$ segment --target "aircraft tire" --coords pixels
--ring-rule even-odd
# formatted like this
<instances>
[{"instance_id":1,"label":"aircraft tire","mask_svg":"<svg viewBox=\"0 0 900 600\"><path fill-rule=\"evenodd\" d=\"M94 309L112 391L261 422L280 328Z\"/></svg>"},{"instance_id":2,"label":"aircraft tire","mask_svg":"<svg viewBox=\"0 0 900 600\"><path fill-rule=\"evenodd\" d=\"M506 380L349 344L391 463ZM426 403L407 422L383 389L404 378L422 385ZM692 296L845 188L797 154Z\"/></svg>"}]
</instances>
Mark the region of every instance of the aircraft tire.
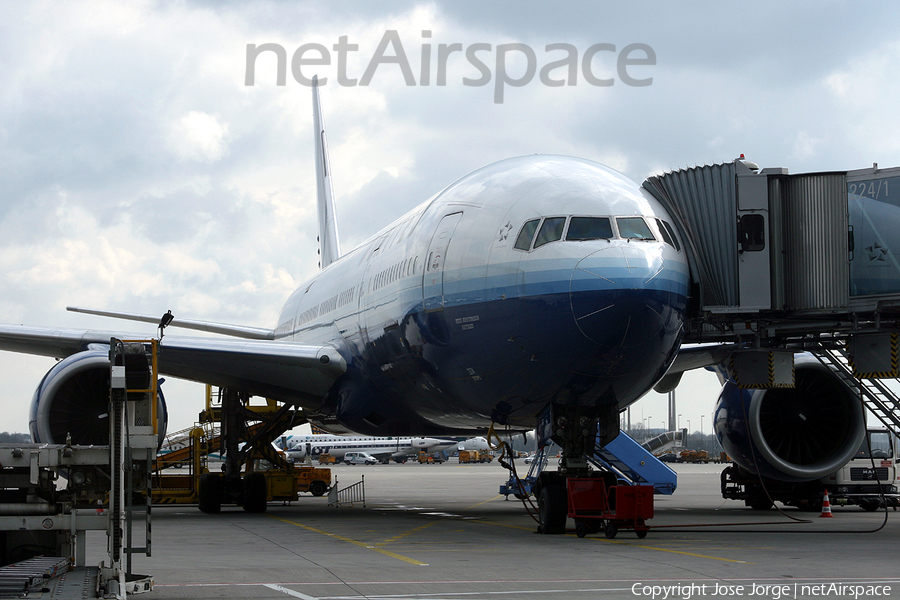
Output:
<instances>
[{"instance_id":1,"label":"aircraft tire","mask_svg":"<svg viewBox=\"0 0 900 600\"><path fill-rule=\"evenodd\" d=\"M205 513L212 514L216 514L221 511L222 497L222 481L219 475L212 473L205 473L200 476L198 490L198 505L200 510Z\"/></svg>"},{"instance_id":2,"label":"aircraft tire","mask_svg":"<svg viewBox=\"0 0 900 600\"><path fill-rule=\"evenodd\" d=\"M565 533L565 529L567 514L567 501L565 488L556 483L542 486L539 498L539 522L541 534L560 534Z\"/></svg>"},{"instance_id":3,"label":"aircraft tire","mask_svg":"<svg viewBox=\"0 0 900 600\"><path fill-rule=\"evenodd\" d=\"M267 497L268 493L266 477L261 473L250 473L244 477L243 483L244 487L244 496L243 507L246 512L253 513L260 513L265 511L267 507Z\"/></svg>"}]
</instances>

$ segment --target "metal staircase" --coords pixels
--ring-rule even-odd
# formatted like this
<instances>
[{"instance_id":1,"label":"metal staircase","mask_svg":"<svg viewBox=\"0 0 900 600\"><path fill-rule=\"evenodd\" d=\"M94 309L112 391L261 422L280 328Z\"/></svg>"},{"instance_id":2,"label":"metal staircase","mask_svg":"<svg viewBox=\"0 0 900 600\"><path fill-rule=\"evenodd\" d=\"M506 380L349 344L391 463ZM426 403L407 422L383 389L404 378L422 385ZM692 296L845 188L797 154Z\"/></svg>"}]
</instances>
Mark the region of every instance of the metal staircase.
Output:
<instances>
[{"instance_id":1,"label":"metal staircase","mask_svg":"<svg viewBox=\"0 0 900 600\"><path fill-rule=\"evenodd\" d=\"M662 433L640 444L646 449L655 455L658 456L674 448L683 448L684 434L684 430L676 430Z\"/></svg>"},{"instance_id":2,"label":"metal staircase","mask_svg":"<svg viewBox=\"0 0 900 600\"><path fill-rule=\"evenodd\" d=\"M813 353L822 364L833 369L838 376L851 388L859 390L867 409L890 431L896 436L900 434L900 397L879 379L859 379L853 375L853 370L849 362L849 356L844 348L840 347L829 348L822 346Z\"/></svg>"},{"instance_id":3,"label":"metal staircase","mask_svg":"<svg viewBox=\"0 0 900 600\"><path fill-rule=\"evenodd\" d=\"M626 434L620 430L620 434L605 446L595 445L594 455L588 459L596 465L607 467L634 484L642 484L653 485L656 494L672 495L677 486L677 474L664 463L659 460L644 447Z\"/></svg>"}]
</instances>

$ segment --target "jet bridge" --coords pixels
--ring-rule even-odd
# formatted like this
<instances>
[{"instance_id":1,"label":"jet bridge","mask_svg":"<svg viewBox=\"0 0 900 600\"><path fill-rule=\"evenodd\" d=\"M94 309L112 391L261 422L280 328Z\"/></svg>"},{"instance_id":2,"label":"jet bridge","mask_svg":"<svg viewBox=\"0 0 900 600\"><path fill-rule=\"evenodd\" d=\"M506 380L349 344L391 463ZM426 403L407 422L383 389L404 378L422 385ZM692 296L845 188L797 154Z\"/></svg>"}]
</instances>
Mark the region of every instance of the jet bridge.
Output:
<instances>
[{"instance_id":1,"label":"jet bridge","mask_svg":"<svg viewBox=\"0 0 900 600\"><path fill-rule=\"evenodd\" d=\"M830 327L815 327L814 321L825 317L829 326L836 323L849 332L879 314L883 325L897 326L900 308L900 168L863 170L790 175L785 168L761 168L742 158L731 162L670 172L649 177L642 185L672 213L687 251L697 300L691 338L708 340L749 318L774 327L789 325L833 331Z\"/></svg>"},{"instance_id":2,"label":"jet bridge","mask_svg":"<svg viewBox=\"0 0 900 600\"><path fill-rule=\"evenodd\" d=\"M868 406L888 428L900 435L900 399L888 387L871 383L871 379L900 378L900 168L881 169L877 164L867 169L791 175L786 168L760 168L742 157L731 162L702 166L651 176L642 185L672 214L691 268L692 301L685 325L685 342L728 342L738 344L727 369L740 388L794 387L794 353L811 351L832 369L840 369L845 384L859 388ZM674 375L657 386L658 391L674 388L680 375Z\"/></svg>"}]
</instances>

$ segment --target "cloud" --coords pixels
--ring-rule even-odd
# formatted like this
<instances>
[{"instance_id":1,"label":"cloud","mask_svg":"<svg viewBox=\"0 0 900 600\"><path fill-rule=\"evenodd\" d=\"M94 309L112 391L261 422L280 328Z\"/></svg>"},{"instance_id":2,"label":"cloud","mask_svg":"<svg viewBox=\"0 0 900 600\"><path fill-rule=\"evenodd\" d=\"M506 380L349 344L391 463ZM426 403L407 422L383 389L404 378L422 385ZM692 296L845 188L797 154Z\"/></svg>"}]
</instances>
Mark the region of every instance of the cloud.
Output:
<instances>
[{"instance_id":1,"label":"cloud","mask_svg":"<svg viewBox=\"0 0 900 600\"><path fill-rule=\"evenodd\" d=\"M644 3L401 1L389 4L348 2L309 3L255 2L250 4L71 2L4 3L0 8L0 225L1 321L70 327L114 328L117 322L63 312L68 303L160 315L170 308L181 317L273 327L286 295L317 270L310 89L289 78L284 86L275 85L275 67L260 61L255 86L244 86L247 44L279 43L290 56L301 44L318 43L331 50L343 35L360 49L348 56L347 75L360 79L387 30L397 30L418 85L408 86L397 64L381 64L368 86L338 86L335 62L320 72L331 79L322 91L342 241L346 251L467 172L508 156L547 152L580 156L606 162L637 180L658 170L731 159L742 152L762 166L787 166L794 172L900 164L894 101L900 91L892 70L900 57L896 35L899 16L890 4L867 7L867 19L847 18L852 5L766 4L748 13L726 5L654 5L650 20ZM439 45L524 43L543 56L547 44L570 43L582 53L593 44L649 44L657 56L650 87L574 85L551 88L538 81L505 90L503 104L494 104L494 80L483 86L465 86L461 79L479 74L460 54L448 61L447 86L435 83ZM48 360L0 353L0 385L13 405L0 429L23 431L27 402ZM172 414L175 428L192 423L201 398ZM420 85L425 46L433 60L430 85ZM696 404L710 409L711 397Z\"/></svg>"},{"instance_id":2,"label":"cloud","mask_svg":"<svg viewBox=\"0 0 900 600\"><path fill-rule=\"evenodd\" d=\"M219 122L214 116L198 111L190 111L175 123L170 134L170 144L174 153L180 158L187 160L196 160L211 163L220 159L228 150L225 140L228 132L228 125Z\"/></svg>"}]
</instances>

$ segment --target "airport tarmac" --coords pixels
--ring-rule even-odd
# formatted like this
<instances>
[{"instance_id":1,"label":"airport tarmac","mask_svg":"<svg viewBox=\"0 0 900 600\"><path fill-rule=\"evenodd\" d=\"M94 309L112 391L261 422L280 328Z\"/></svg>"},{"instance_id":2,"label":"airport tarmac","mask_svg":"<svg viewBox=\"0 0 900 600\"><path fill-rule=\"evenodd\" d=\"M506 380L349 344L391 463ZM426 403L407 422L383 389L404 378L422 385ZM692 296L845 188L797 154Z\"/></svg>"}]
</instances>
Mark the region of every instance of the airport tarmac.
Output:
<instances>
[{"instance_id":1,"label":"airport tarmac","mask_svg":"<svg viewBox=\"0 0 900 600\"><path fill-rule=\"evenodd\" d=\"M655 515L646 539L638 539L632 531L620 531L615 540L596 533L579 540L573 531L563 535L535 535L536 525L520 501L497 494L508 473L497 464L458 465L455 460L441 465L400 464L333 467L341 489L365 477L366 506L328 507L326 498L305 495L290 505L270 504L265 514L249 514L236 507L224 507L220 515L206 515L195 507L155 506L152 517L152 557L135 556L134 571L154 575L157 586L148 599L252 598L267 599L370 599L623 598L900 598L900 572L895 574L900 511L869 513L855 507L834 507L831 520L793 509L760 513L719 496L720 465L675 464L679 487L673 496L655 496ZM105 534L91 532L87 564L99 564L106 550Z\"/></svg>"}]
</instances>

